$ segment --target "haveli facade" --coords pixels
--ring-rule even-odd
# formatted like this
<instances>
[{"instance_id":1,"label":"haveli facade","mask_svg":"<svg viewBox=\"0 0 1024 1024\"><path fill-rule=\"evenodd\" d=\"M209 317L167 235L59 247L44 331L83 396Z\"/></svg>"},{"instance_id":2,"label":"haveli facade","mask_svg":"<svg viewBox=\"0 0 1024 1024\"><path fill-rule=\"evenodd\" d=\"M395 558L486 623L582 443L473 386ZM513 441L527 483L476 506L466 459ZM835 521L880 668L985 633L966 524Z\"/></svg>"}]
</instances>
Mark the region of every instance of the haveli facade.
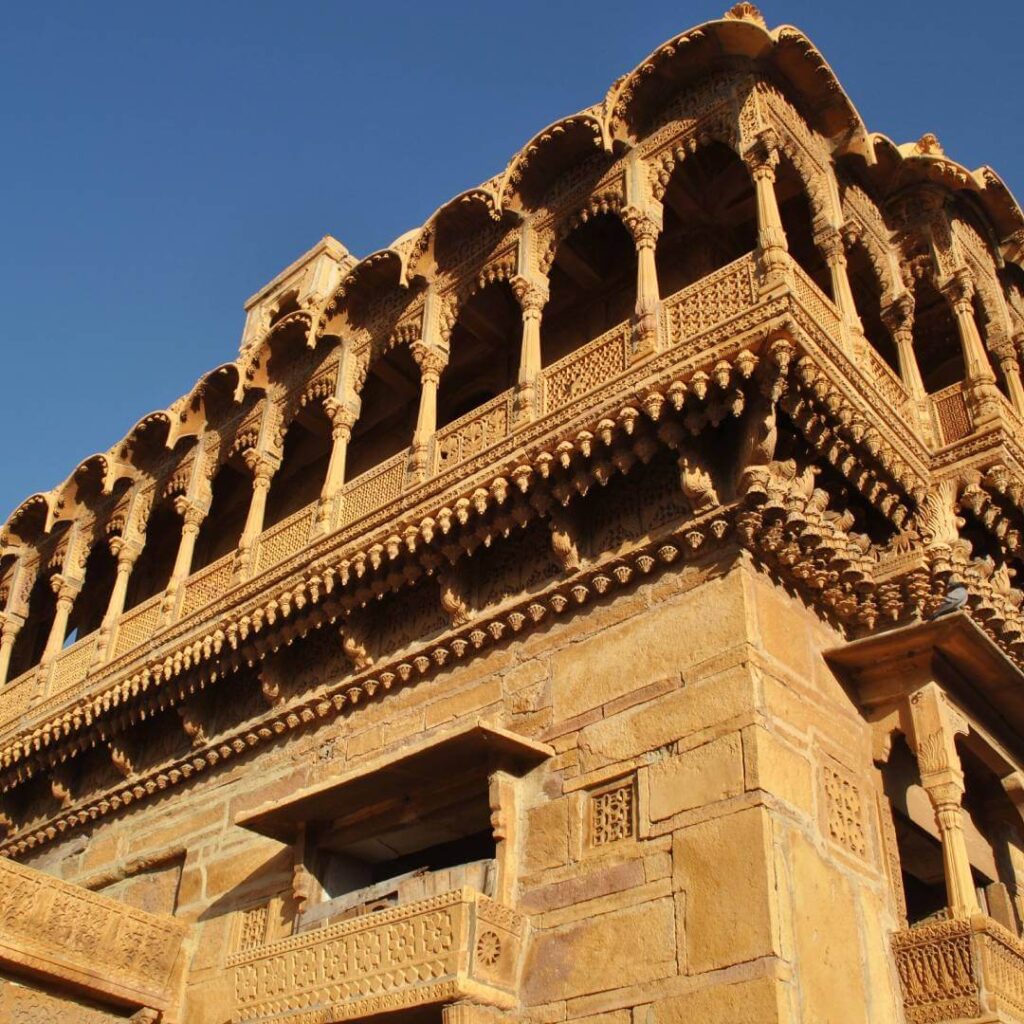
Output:
<instances>
[{"instance_id":1,"label":"haveli facade","mask_svg":"<svg viewBox=\"0 0 1024 1024\"><path fill-rule=\"evenodd\" d=\"M425 225L361 261L327 237L248 301L240 354L48 493L26 499L0 533L0 1018L13 1021L324 1022L376 1017L386 1024L840 1022L1024 1021L1024 593L1014 585L1024 533L1024 214L994 171L966 171L929 135L903 146L868 131L819 52L797 28L769 28L751 4L662 45L593 107L544 129L495 178L443 205ZM930 620L950 592L966 596L960 612Z\"/></svg>"}]
</instances>

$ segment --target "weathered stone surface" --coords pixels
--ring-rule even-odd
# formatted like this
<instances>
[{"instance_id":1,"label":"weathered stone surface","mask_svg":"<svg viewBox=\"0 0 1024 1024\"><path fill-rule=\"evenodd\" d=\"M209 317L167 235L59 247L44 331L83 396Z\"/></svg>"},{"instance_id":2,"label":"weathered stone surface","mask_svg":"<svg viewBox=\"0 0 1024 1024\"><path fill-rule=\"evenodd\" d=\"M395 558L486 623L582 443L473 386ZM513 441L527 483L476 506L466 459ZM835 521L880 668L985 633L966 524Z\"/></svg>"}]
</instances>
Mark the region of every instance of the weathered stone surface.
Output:
<instances>
[{"instance_id":1,"label":"weathered stone surface","mask_svg":"<svg viewBox=\"0 0 1024 1024\"><path fill-rule=\"evenodd\" d=\"M736 576L713 582L680 597L673 603L652 609L641 617L618 624L562 650L552 657L551 666L556 721L571 718L666 676L680 673L701 659L705 651L720 649L739 642L745 636L743 592ZM684 637L700 637L700 644L685 642Z\"/></svg>"},{"instance_id":2,"label":"weathered stone surface","mask_svg":"<svg viewBox=\"0 0 1024 1024\"><path fill-rule=\"evenodd\" d=\"M660 821L680 812L696 807L703 807L742 793L744 789L742 744L739 733L731 733L721 738L656 762L648 769L649 811L652 821Z\"/></svg>"},{"instance_id":3,"label":"weathered stone surface","mask_svg":"<svg viewBox=\"0 0 1024 1024\"><path fill-rule=\"evenodd\" d=\"M608 989L639 984L663 977L675 970L675 946L674 919L671 899L662 899L535 935L526 967L524 997L526 1004L543 1003ZM600 970L595 972L595 964L600 964Z\"/></svg>"},{"instance_id":4,"label":"weathered stone surface","mask_svg":"<svg viewBox=\"0 0 1024 1024\"><path fill-rule=\"evenodd\" d=\"M772 850L772 826L767 812L754 808L696 824L676 832L673 847L674 881L684 905L683 960L687 973L695 974L781 952L776 896L778 883Z\"/></svg>"}]
</instances>

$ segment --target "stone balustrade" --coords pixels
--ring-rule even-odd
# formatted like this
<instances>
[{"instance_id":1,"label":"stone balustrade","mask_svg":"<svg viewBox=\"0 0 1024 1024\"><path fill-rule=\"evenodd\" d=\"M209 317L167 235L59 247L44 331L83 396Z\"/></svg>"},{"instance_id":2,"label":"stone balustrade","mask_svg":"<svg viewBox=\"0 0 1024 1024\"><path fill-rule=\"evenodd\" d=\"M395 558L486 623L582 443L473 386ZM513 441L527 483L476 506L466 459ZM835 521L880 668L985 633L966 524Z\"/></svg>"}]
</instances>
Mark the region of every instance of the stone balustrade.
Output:
<instances>
[{"instance_id":1,"label":"stone balustrade","mask_svg":"<svg viewBox=\"0 0 1024 1024\"><path fill-rule=\"evenodd\" d=\"M893 948L902 991L907 1024L941 1024L945 1022L1000 1021L1015 1024L1024 1023L1024 943L999 924L984 915L977 915L969 920L937 920L898 932L893 938Z\"/></svg>"},{"instance_id":2,"label":"stone balustrade","mask_svg":"<svg viewBox=\"0 0 1024 1024\"><path fill-rule=\"evenodd\" d=\"M227 963L234 982L234 1008L231 1020L237 1024L272 1020L294 1024L347 1020L392 1010L441 1005L464 999L508 1010L516 1005L528 923L523 916L470 889L464 888L419 901L331 924L232 955Z\"/></svg>"},{"instance_id":3,"label":"stone balustrade","mask_svg":"<svg viewBox=\"0 0 1024 1024\"><path fill-rule=\"evenodd\" d=\"M557 432L576 415L584 398L588 405L635 390L648 371L681 373L701 367L712 368L720 359L757 344L773 323L783 329L795 319L807 326L813 359L838 368L873 414L918 449L923 464L928 452L912 414L912 403L900 380L874 351L853 356L843 349L843 322L834 304L793 260L789 263L790 288L782 295L776 287L762 292L755 254L751 252L662 300L659 316L659 343L655 354L633 352L632 323L625 321L541 371L542 421L513 419L514 392L507 391L438 431L433 440L428 478L422 482L409 472L410 449L405 449L345 484L332 514L332 534L316 540L316 504L310 504L264 532L257 541L253 578L241 580L234 551L194 573L181 587L170 623L160 618L160 596L123 614L116 628L112 658L99 666L92 657L94 642L90 636L63 652L47 670L33 669L0 688L0 739L23 733L86 697L97 696L130 669L138 671L140 656L160 653L167 642L179 642L199 615L216 603L223 610L236 594L238 604L254 594L253 580L284 573L304 551L321 555L386 521L399 506L423 500L452 486L454 470L471 477L475 461L488 449L497 461L514 446ZM961 383L931 397L941 437L946 445L970 435L973 427ZM1006 433L1021 434L1019 420L1004 403Z\"/></svg>"},{"instance_id":4,"label":"stone balustrade","mask_svg":"<svg viewBox=\"0 0 1024 1024\"><path fill-rule=\"evenodd\" d=\"M147 913L6 859L0 859L0 969L4 974L26 975L85 992L102 1002L161 1010L171 1002L175 967L187 925L170 917Z\"/></svg>"}]
</instances>

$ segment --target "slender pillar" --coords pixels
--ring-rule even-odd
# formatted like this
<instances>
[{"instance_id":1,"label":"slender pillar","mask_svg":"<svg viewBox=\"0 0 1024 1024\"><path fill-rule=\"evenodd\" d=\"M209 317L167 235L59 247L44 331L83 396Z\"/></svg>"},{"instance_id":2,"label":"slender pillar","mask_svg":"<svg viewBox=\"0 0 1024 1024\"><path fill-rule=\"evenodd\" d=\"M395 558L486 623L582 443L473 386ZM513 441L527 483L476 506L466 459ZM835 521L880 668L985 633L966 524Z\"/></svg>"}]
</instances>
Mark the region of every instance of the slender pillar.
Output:
<instances>
[{"instance_id":1,"label":"slender pillar","mask_svg":"<svg viewBox=\"0 0 1024 1024\"><path fill-rule=\"evenodd\" d=\"M72 581L61 574L54 574L50 581L56 597L56 608L54 617L40 663L47 664L60 652L64 644L69 619L75 600L81 588L81 583Z\"/></svg>"},{"instance_id":2,"label":"slender pillar","mask_svg":"<svg viewBox=\"0 0 1024 1024\"><path fill-rule=\"evenodd\" d=\"M345 481L347 450L353 427L358 417L358 408L335 397L329 397L324 402L324 410L332 425L332 447L325 480L321 493L317 516L317 522L321 531L328 529L331 519L331 513L335 500Z\"/></svg>"},{"instance_id":3,"label":"slender pillar","mask_svg":"<svg viewBox=\"0 0 1024 1024\"><path fill-rule=\"evenodd\" d=\"M951 281L944 287L944 292L951 305L957 322L964 358L967 379L971 381L995 380L974 315L973 302L975 286L969 272L964 267L953 274Z\"/></svg>"},{"instance_id":4,"label":"slender pillar","mask_svg":"<svg viewBox=\"0 0 1024 1024\"><path fill-rule=\"evenodd\" d=\"M540 331L543 311L549 296L546 282L533 281L525 277L515 277L512 282L513 291L520 305L522 313L522 335L516 399L516 416L521 419L533 419L539 412L538 382L542 367L541 335Z\"/></svg>"},{"instance_id":5,"label":"slender pillar","mask_svg":"<svg viewBox=\"0 0 1024 1024\"><path fill-rule=\"evenodd\" d=\"M910 697L910 708L914 737L914 748L922 784L932 804L941 841L948 903L951 916L963 918L979 912L963 827L962 799L964 792L964 778L954 736L967 732L966 721L949 705L937 683L928 683Z\"/></svg>"},{"instance_id":6,"label":"slender pillar","mask_svg":"<svg viewBox=\"0 0 1024 1024\"><path fill-rule=\"evenodd\" d=\"M273 476L280 464L280 460L273 456L257 449L247 449L243 456L246 464L253 476L253 489L246 520L239 542L239 567L243 574L248 571L256 541L263 530L267 498Z\"/></svg>"},{"instance_id":7,"label":"slender pillar","mask_svg":"<svg viewBox=\"0 0 1024 1024\"><path fill-rule=\"evenodd\" d=\"M202 523L207 515L207 510L184 496L180 495L174 499L173 506L178 515L182 516L182 530L171 576L165 591L162 613L165 620L170 616L174 607L175 597L182 584L190 574L195 546Z\"/></svg>"},{"instance_id":8,"label":"slender pillar","mask_svg":"<svg viewBox=\"0 0 1024 1024\"><path fill-rule=\"evenodd\" d=\"M974 427L998 416L1000 405L993 372L974 315L973 301L975 286L967 268L960 268L942 290L952 307L957 324L964 358L966 383L965 391Z\"/></svg>"},{"instance_id":9,"label":"slender pillar","mask_svg":"<svg viewBox=\"0 0 1024 1024\"><path fill-rule=\"evenodd\" d=\"M1018 414L1024 415L1024 385L1021 378L1020 368L1015 349L1010 341L1006 340L998 346L993 345L993 353L997 358L1008 389L1011 402Z\"/></svg>"},{"instance_id":10,"label":"slender pillar","mask_svg":"<svg viewBox=\"0 0 1024 1024\"><path fill-rule=\"evenodd\" d=\"M141 551L139 545L130 542L121 536L113 536L108 540L109 547L117 562L116 574L106 610L99 630L96 657L97 664L106 659L111 633L123 612L131 571Z\"/></svg>"},{"instance_id":11,"label":"slender pillar","mask_svg":"<svg viewBox=\"0 0 1024 1024\"><path fill-rule=\"evenodd\" d=\"M788 270L788 246L775 191L776 168L778 161L777 151L771 138L762 138L744 154L754 183L756 199L759 247L762 267L766 275L780 274Z\"/></svg>"},{"instance_id":12,"label":"slender pillar","mask_svg":"<svg viewBox=\"0 0 1024 1024\"><path fill-rule=\"evenodd\" d=\"M849 279L846 252L842 236L837 228L829 226L815 234L815 243L822 254L829 269L833 295L847 328L859 335L863 335L863 326L857 311Z\"/></svg>"},{"instance_id":13,"label":"slender pillar","mask_svg":"<svg viewBox=\"0 0 1024 1024\"><path fill-rule=\"evenodd\" d=\"M662 229L661 211L641 210L633 207L624 211L624 220L633 238L637 251L637 284L635 313L636 321L635 350L638 355L657 350L657 316L660 300L656 263L656 245Z\"/></svg>"},{"instance_id":14,"label":"slender pillar","mask_svg":"<svg viewBox=\"0 0 1024 1024\"><path fill-rule=\"evenodd\" d=\"M0 686L4 685L7 681L10 664L10 659L17 636L24 622L22 618L9 612L0 613Z\"/></svg>"},{"instance_id":15,"label":"slender pillar","mask_svg":"<svg viewBox=\"0 0 1024 1024\"><path fill-rule=\"evenodd\" d=\"M920 400L927 396L913 347L914 299L912 293L904 291L882 311L882 318L890 332L896 346L901 379L913 399Z\"/></svg>"},{"instance_id":16,"label":"slender pillar","mask_svg":"<svg viewBox=\"0 0 1024 1024\"><path fill-rule=\"evenodd\" d=\"M430 442L436 430L437 414L437 393L440 375L447 364L448 354L445 349L420 342L413 345L412 353L421 371L421 393L417 421L412 444L412 470L418 479L424 478L427 472L427 462Z\"/></svg>"}]
</instances>

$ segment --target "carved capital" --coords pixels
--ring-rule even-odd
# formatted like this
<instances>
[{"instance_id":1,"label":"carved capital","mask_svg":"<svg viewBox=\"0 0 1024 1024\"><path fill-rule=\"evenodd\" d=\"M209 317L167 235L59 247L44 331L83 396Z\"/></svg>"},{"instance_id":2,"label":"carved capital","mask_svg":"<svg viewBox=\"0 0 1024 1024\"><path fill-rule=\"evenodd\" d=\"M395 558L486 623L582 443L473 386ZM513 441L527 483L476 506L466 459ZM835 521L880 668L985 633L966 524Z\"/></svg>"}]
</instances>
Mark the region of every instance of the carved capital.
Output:
<instances>
[{"instance_id":1,"label":"carved capital","mask_svg":"<svg viewBox=\"0 0 1024 1024\"><path fill-rule=\"evenodd\" d=\"M884 323L894 334L899 331L911 331L913 326L913 320L915 308L915 300L911 291L905 290L895 297L881 312L881 316Z\"/></svg>"},{"instance_id":2,"label":"carved capital","mask_svg":"<svg viewBox=\"0 0 1024 1024\"><path fill-rule=\"evenodd\" d=\"M336 440L343 437L347 440L351 435L351 431L358 418L358 412L348 403L341 399L332 396L325 399L323 405L324 411L332 425L332 437Z\"/></svg>"},{"instance_id":3,"label":"carved capital","mask_svg":"<svg viewBox=\"0 0 1024 1024\"><path fill-rule=\"evenodd\" d=\"M822 254L827 263L845 263L846 259L843 237L839 229L829 225L820 229L815 233L814 240L816 246Z\"/></svg>"},{"instance_id":4,"label":"carved capital","mask_svg":"<svg viewBox=\"0 0 1024 1024\"><path fill-rule=\"evenodd\" d=\"M120 535L116 535L108 538L108 546L111 553L117 561L118 572L129 572L141 553L141 546Z\"/></svg>"},{"instance_id":5,"label":"carved capital","mask_svg":"<svg viewBox=\"0 0 1024 1024\"><path fill-rule=\"evenodd\" d=\"M436 383L448 362L448 353L445 349L421 341L417 341L411 345L411 353L421 372L421 376L424 382L431 378Z\"/></svg>"},{"instance_id":6,"label":"carved capital","mask_svg":"<svg viewBox=\"0 0 1024 1024\"><path fill-rule=\"evenodd\" d=\"M654 249L662 230L661 218L652 211L630 206L622 210L622 220L632 236L637 249Z\"/></svg>"},{"instance_id":7,"label":"carved capital","mask_svg":"<svg viewBox=\"0 0 1024 1024\"><path fill-rule=\"evenodd\" d=\"M971 311L971 304L975 295L976 287L970 271L965 266L956 270L948 282L943 286L942 291L953 306L958 312L962 310Z\"/></svg>"},{"instance_id":8,"label":"carved capital","mask_svg":"<svg viewBox=\"0 0 1024 1024\"><path fill-rule=\"evenodd\" d=\"M186 533L191 530L197 533L207 514L207 510L184 496L179 495L173 499L174 510L183 519L183 529Z\"/></svg>"},{"instance_id":9,"label":"carved capital","mask_svg":"<svg viewBox=\"0 0 1024 1024\"><path fill-rule=\"evenodd\" d=\"M60 573L55 573L50 578L50 584L58 603L73 604L75 598L80 591L82 586L81 582L69 578Z\"/></svg>"},{"instance_id":10,"label":"carved capital","mask_svg":"<svg viewBox=\"0 0 1024 1024\"><path fill-rule=\"evenodd\" d=\"M743 153L743 159L755 181L764 180L775 182L775 169L779 161L778 146L778 138L773 128L767 128L760 133L757 138Z\"/></svg>"},{"instance_id":11,"label":"carved capital","mask_svg":"<svg viewBox=\"0 0 1024 1024\"><path fill-rule=\"evenodd\" d=\"M511 279L510 284L514 294L521 307L524 319L534 318L539 319L550 295L546 282L534 281L523 276L516 276Z\"/></svg>"},{"instance_id":12,"label":"carved capital","mask_svg":"<svg viewBox=\"0 0 1024 1024\"><path fill-rule=\"evenodd\" d=\"M254 486L269 488L270 482L274 474L280 465L280 459L268 453L255 448L248 448L243 453L243 460L253 476Z\"/></svg>"}]
</instances>

